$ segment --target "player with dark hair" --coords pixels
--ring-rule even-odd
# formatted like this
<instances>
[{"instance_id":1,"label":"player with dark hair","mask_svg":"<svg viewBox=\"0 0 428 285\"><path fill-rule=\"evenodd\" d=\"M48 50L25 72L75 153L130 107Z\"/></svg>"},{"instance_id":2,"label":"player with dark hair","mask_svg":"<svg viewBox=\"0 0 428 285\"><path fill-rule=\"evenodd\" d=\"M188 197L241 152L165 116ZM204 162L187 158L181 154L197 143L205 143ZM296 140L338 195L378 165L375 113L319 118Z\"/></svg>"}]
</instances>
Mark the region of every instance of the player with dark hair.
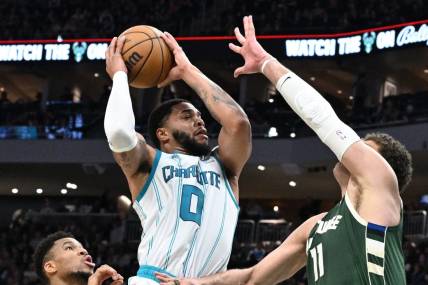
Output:
<instances>
[{"instance_id":1,"label":"player with dark hair","mask_svg":"<svg viewBox=\"0 0 428 285\"><path fill-rule=\"evenodd\" d=\"M34 254L34 259L36 271L40 279L45 283L51 285L100 285L106 280L110 278L113 280L112 285L119 285L123 284L123 277L107 264L100 267L94 272L95 265L92 261L91 257L83 246L71 234L61 231L49 235L39 242Z\"/></svg>"},{"instance_id":2,"label":"player with dark hair","mask_svg":"<svg viewBox=\"0 0 428 285\"><path fill-rule=\"evenodd\" d=\"M127 77L127 70L122 57L121 52L125 38L113 39L106 53L106 70L113 80L113 84L106 111L104 125L107 138L115 159L127 178L133 202L133 206L140 218L144 231L138 251L139 268L137 275L129 279L129 284L158 284L154 272L163 272L169 276L202 276L226 270L232 247L232 243L238 217L238 180L242 170L251 153L251 130L249 120L240 106L224 91L190 63L182 49L170 34L166 33L162 36L174 55L176 66L172 68L164 82L160 82L160 88L175 80L182 80L193 89L205 105L212 116L222 126L218 138L218 147L211 149L208 143L208 135L200 112L189 101L178 99L164 102L151 113L149 120L149 131L154 147L148 144L143 136L135 132L135 123Z\"/></svg>"},{"instance_id":3,"label":"player with dark hair","mask_svg":"<svg viewBox=\"0 0 428 285\"><path fill-rule=\"evenodd\" d=\"M277 89L291 107L335 154L339 161L334 168L333 173L340 187L342 199L333 209L310 218L289 235L283 243L255 266L245 269L229 271L200 279L180 280L170 278L161 274L156 274L163 284L199 285L222 284L261 284L265 285L276 284L289 278L306 265L308 284L326 285L361 284L390 284L399 285L406 284L402 246L403 220L401 193L411 180L412 168L411 156L402 144L386 134L369 134L363 140L348 126L339 119L330 105L315 89L285 67L263 49L256 39L252 16L244 17L245 37L235 28L235 35L242 46L229 45L233 51L243 56L245 65L235 70L235 76L260 72L276 85Z\"/></svg>"}]
</instances>

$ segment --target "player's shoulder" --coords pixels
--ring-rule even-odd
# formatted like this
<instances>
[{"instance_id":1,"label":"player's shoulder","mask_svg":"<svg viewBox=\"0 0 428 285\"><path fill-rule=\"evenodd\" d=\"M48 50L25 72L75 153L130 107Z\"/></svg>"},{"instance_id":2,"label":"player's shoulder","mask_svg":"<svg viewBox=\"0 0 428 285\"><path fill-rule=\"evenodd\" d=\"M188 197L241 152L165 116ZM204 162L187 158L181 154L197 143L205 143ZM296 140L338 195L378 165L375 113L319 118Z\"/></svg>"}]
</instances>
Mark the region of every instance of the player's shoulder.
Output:
<instances>
[{"instance_id":1,"label":"player's shoulder","mask_svg":"<svg viewBox=\"0 0 428 285\"><path fill-rule=\"evenodd\" d=\"M314 225L324 218L327 214L327 212L322 212L324 213L321 213L317 215L311 217L307 219L304 223L305 224L309 225L308 226L312 225L312 226Z\"/></svg>"},{"instance_id":2,"label":"player's shoulder","mask_svg":"<svg viewBox=\"0 0 428 285\"><path fill-rule=\"evenodd\" d=\"M311 217L306 220L302 225L303 231L304 231L306 236L309 236L310 234L310 233L317 223L323 219L327 214L327 212L324 212L317 215Z\"/></svg>"}]
</instances>

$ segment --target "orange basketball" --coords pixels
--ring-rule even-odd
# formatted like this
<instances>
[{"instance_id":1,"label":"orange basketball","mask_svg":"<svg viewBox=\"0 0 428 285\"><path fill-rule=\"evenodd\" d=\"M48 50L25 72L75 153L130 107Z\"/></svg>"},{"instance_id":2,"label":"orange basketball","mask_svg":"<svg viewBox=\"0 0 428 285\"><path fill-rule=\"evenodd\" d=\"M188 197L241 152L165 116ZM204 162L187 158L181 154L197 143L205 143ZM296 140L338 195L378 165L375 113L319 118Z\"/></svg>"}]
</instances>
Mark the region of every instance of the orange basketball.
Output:
<instances>
[{"instance_id":1,"label":"orange basketball","mask_svg":"<svg viewBox=\"0 0 428 285\"><path fill-rule=\"evenodd\" d=\"M173 57L170 50L165 42L160 36L161 32L157 29L153 27L145 25L140 25L129 28L120 35L125 35L126 39L122 51L122 55L128 70L128 79L131 86L138 88L147 88L154 87L165 79L172 67L172 59Z\"/></svg>"}]
</instances>

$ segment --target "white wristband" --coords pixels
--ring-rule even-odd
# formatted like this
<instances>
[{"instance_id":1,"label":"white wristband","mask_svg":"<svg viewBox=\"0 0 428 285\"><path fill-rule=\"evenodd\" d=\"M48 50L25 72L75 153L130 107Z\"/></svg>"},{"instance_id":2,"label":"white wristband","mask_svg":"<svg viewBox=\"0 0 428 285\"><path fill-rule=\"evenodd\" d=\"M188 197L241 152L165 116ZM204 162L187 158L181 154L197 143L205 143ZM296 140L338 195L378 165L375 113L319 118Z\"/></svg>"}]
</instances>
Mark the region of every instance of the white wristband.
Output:
<instances>
[{"instance_id":1,"label":"white wristband","mask_svg":"<svg viewBox=\"0 0 428 285\"><path fill-rule=\"evenodd\" d=\"M275 60L277 59L273 57L271 57L267 59L262 63L261 70L262 75L264 72L264 70L266 66L270 61Z\"/></svg>"}]
</instances>

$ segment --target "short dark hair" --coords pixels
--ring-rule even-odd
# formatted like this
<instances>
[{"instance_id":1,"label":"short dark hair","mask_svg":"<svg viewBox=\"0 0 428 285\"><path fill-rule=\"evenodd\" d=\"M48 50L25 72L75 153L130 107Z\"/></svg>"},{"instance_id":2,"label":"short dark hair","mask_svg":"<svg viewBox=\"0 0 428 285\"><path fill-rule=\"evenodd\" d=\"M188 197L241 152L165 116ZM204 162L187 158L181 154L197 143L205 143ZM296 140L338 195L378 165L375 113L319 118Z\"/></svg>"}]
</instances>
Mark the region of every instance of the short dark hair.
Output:
<instances>
[{"instance_id":1,"label":"short dark hair","mask_svg":"<svg viewBox=\"0 0 428 285\"><path fill-rule=\"evenodd\" d=\"M162 127L165 122L168 118L172 111L172 107L178 104L183 103L191 103L187 100L183 99L172 99L164 102L155 108L151 113L149 118L148 125L149 136L152 142L156 148L160 149L160 142L157 137L156 132L158 128Z\"/></svg>"},{"instance_id":2,"label":"short dark hair","mask_svg":"<svg viewBox=\"0 0 428 285\"><path fill-rule=\"evenodd\" d=\"M47 259L52 257L49 252L57 240L65 238L75 238L72 234L62 231L58 231L51 234L46 237L39 242L33 256L36 272L40 279L45 282L50 283L44 271L44 264Z\"/></svg>"},{"instance_id":3,"label":"short dark hair","mask_svg":"<svg viewBox=\"0 0 428 285\"><path fill-rule=\"evenodd\" d=\"M390 165L394 171L397 177L399 188L400 194L404 191L410 182L412 178L413 169L412 166L412 159L411 155L404 145L389 135L384 133L380 133L376 132L367 134L364 139L374 141L379 147L379 152L383 157Z\"/></svg>"}]
</instances>

